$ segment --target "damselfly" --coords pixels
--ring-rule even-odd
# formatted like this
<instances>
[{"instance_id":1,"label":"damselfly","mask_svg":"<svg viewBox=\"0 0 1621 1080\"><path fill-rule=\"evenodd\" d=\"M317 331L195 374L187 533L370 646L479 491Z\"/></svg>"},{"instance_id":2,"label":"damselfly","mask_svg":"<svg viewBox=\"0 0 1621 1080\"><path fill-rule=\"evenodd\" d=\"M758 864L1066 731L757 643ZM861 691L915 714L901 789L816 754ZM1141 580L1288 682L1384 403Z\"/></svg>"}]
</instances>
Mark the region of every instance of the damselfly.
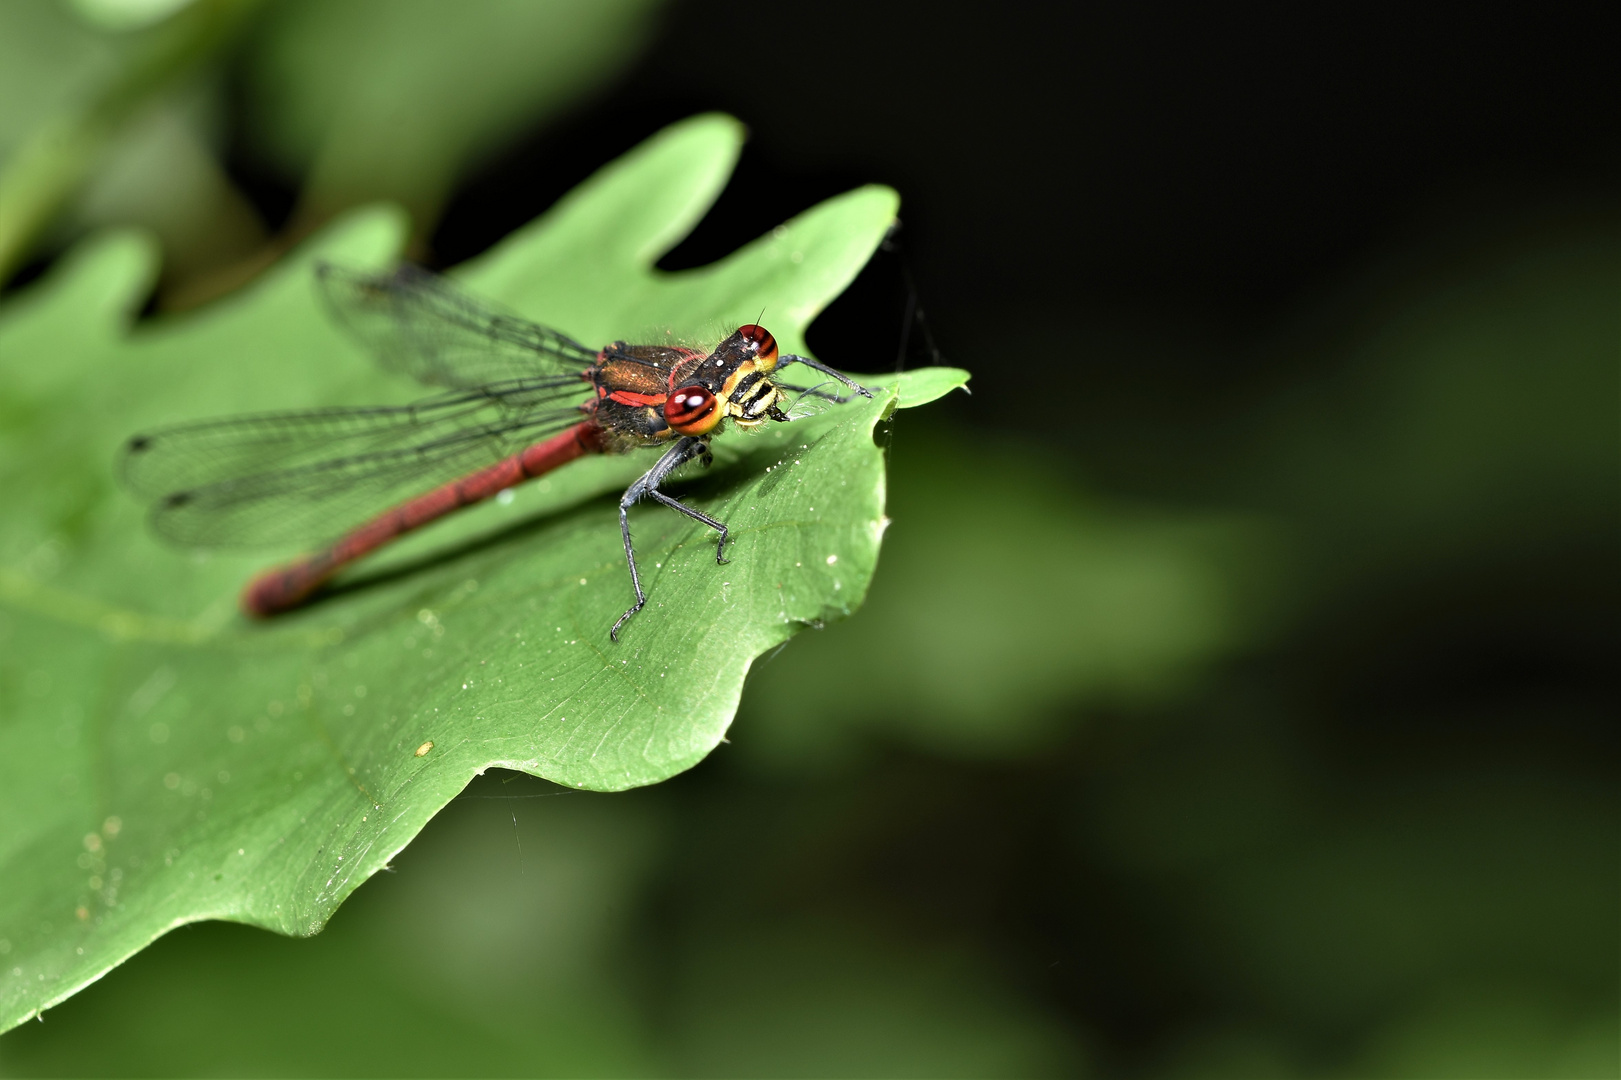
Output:
<instances>
[{"instance_id":1,"label":"damselfly","mask_svg":"<svg viewBox=\"0 0 1621 1080\"><path fill-rule=\"evenodd\" d=\"M131 437L124 448L121 472L132 489L153 501L152 519L161 536L200 547L327 540L315 553L252 579L240 598L246 613L264 618L302 605L347 565L407 532L589 454L665 448L656 463L623 493L618 515L635 601L610 629L612 640L646 603L629 528L628 510L648 497L716 531L718 564L726 562L727 525L661 490L674 471L694 460L711 463L710 441L728 420L744 429L787 420L785 391L845 402L850 396L776 381L773 374L797 363L869 398L872 393L844 375L808 357L779 353L775 339L761 325L742 325L711 350L615 342L596 351L560 332L487 307L433 273L407 266L376 276L324 265L316 270L321 290L341 323L388 367L445 390L412 405L264 413L181 425Z\"/></svg>"}]
</instances>

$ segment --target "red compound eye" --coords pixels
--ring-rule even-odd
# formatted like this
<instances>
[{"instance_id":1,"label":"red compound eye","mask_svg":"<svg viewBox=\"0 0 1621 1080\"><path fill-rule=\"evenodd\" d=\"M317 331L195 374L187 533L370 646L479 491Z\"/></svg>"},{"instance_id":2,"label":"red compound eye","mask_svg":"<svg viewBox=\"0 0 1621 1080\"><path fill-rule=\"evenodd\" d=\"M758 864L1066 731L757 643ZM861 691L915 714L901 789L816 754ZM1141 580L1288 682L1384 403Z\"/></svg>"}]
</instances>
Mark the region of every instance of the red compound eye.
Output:
<instances>
[{"instance_id":1,"label":"red compound eye","mask_svg":"<svg viewBox=\"0 0 1621 1080\"><path fill-rule=\"evenodd\" d=\"M756 362L757 368L768 371L774 367L778 356L778 348L775 338L762 326L751 324L739 327L738 333L745 339L757 345Z\"/></svg>"},{"instance_id":2,"label":"red compound eye","mask_svg":"<svg viewBox=\"0 0 1621 1080\"><path fill-rule=\"evenodd\" d=\"M713 394L702 386L687 386L676 389L665 403L664 416L669 425L679 433L688 436L701 436L713 430L722 417L717 401Z\"/></svg>"}]
</instances>

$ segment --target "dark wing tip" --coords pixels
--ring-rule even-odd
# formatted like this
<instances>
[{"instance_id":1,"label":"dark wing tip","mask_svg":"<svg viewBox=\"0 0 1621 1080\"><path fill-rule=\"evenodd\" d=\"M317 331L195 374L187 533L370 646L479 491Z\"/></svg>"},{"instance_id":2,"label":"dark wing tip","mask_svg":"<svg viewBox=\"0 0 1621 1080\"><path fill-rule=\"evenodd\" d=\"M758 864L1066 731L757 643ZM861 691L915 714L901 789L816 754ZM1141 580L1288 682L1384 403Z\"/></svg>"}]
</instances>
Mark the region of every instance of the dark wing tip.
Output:
<instances>
[{"instance_id":1,"label":"dark wing tip","mask_svg":"<svg viewBox=\"0 0 1621 1080\"><path fill-rule=\"evenodd\" d=\"M143 487L139 473L150 459L149 453L158 442L154 436L147 434L136 434L126 440L117 455L114 465L115 473L120 481L125 487L137 492L142 492Z\"/></svg>"}]
</instances>

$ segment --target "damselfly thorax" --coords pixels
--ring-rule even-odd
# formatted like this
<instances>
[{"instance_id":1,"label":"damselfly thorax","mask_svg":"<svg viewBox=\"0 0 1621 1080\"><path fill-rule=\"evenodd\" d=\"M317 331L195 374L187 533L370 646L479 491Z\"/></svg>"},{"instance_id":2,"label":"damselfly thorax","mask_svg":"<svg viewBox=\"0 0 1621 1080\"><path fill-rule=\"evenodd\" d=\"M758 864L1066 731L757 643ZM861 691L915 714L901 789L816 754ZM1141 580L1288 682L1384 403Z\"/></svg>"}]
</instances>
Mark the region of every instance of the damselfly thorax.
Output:
<instances>
[{"instance_id":1,"label":"damselfly thorax","mask_svg":"<svg viewBox=\"0 0 1621 1080\"><path fill-rule=\"evenodd\" d=\"M610 436L612 449L622 448L618 440L628 439L635 445L647 445L679 437L707 438L717 434L728 418L743 428L757 427L769 420L788 421L779 408L784 392L769 378L781 359L776 340L764 327L752 324L739 328L709 353L681 347L633 345L617 341L599 353L599 362L583 374L596 387L597 401L583 404L581 410L595 414Z\"/></svg>"}]
</instances>

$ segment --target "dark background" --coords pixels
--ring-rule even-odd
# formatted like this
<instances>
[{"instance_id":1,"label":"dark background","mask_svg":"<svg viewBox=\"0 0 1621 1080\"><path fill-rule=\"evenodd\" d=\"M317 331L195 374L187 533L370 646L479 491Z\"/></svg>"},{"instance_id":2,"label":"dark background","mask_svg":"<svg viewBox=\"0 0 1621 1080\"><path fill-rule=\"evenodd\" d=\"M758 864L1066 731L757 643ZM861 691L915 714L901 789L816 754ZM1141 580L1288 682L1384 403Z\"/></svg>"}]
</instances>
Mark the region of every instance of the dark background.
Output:
<instances>
[{"instance_id":1,"label":"dark background","mask_svg":"<svg viewBox=\"0 0 1621 1080\"><path fill-rule=\"evenodd\" d=\"M458 183L419 250L432 265L455 265L530 219L604 162L694 111L730 111L752 130L739 170L715 210L660 266L677 270L713 261L822 198L873 180L902 192L902 232L809 333L818 356L852 370L932 362L930 348L973 374L973 393L901 418L892 436L893 528L868 610L761 665L731 741L687 776L626 796L557 795L529 777L485 776L311 943L215 924L178 932L0 1046L7 1073L540 1073L1617 1076L1616 538L1617 149L1621 126L1610 21L1593 7L810 4L681 3L666 8L617 81L503 145ZM1194 644L1146 645L1097 675L1086 643L1132 639L1124 607L1094 612L1069 580L1095 553L1100 581L1131 557L1202 568L1224 614ZM260 154L239 92L223 162L272 234L298 224L299 185ZM402 939L453 921L488 924L493 944L448 935L440 959L378 967ZM988 686L989 704L956 709L941 688L968 673ZM917 610L941 613L924 645L899 644ZM909 276L933 337L906 318Z\"/></svg>"}]
</instances>

